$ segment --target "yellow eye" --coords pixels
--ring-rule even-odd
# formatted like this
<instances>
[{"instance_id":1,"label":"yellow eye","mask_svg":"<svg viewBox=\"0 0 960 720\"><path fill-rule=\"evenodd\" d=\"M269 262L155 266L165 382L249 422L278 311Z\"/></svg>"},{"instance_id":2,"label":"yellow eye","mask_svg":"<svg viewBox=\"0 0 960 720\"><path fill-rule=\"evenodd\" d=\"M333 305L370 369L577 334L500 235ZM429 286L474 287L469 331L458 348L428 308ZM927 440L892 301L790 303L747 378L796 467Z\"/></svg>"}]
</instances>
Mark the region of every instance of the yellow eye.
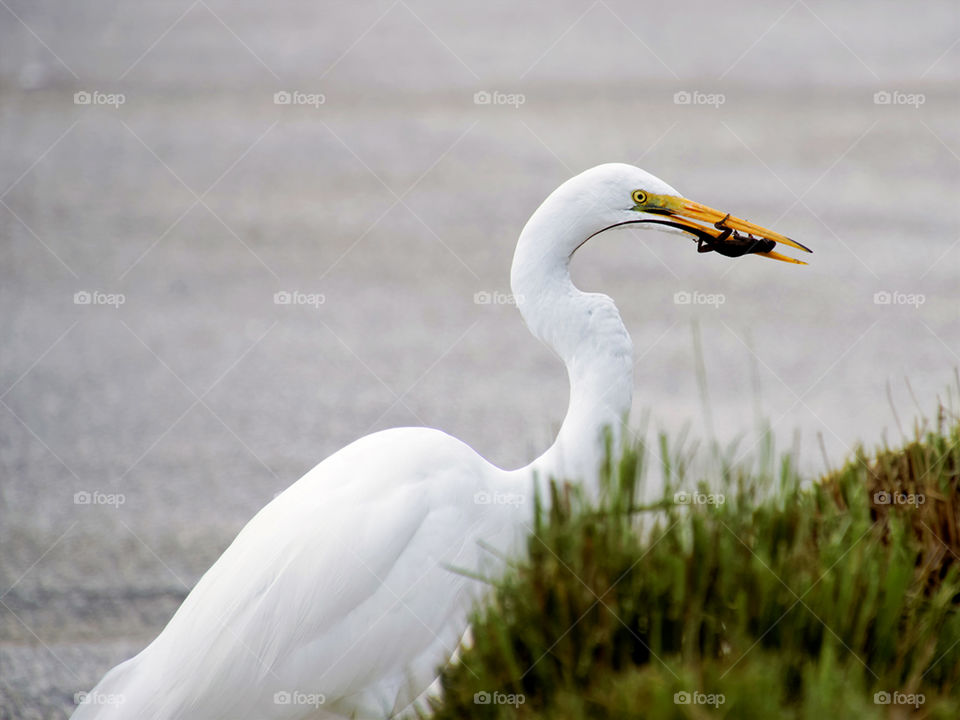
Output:
<instances>
[{"instance_id":1,"label":"yellow eye","mask_svg":"<svg viewBox=\"0 0 960 720\"><path fill-rule=\"evenodd\" d=\"M640 190L635 190L632 194L632 198L635 203L639 205L646 203L647 199L647 195L644 191Z\"/></svg>"}]
</instances>

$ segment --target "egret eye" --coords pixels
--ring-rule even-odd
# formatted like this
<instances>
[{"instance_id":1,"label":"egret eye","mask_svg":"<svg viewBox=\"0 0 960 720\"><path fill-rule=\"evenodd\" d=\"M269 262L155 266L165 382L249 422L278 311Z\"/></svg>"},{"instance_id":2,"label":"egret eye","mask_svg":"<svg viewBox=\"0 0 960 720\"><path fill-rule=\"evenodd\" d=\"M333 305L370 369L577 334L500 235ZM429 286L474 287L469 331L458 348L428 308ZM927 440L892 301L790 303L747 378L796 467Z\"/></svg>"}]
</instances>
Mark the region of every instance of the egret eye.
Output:
<instances>
[{"instance_id":1,"label":"egret eye","mask_svg":"<svg viewBox=\"0 0 960 720\"><path fill-rule=\"evenodd\" d=\"M640 205L644 204L647 200L647 195L644 191L640 190L635 190L632 194L632 198L635 203Z\"/></svg>"}]
</instances>

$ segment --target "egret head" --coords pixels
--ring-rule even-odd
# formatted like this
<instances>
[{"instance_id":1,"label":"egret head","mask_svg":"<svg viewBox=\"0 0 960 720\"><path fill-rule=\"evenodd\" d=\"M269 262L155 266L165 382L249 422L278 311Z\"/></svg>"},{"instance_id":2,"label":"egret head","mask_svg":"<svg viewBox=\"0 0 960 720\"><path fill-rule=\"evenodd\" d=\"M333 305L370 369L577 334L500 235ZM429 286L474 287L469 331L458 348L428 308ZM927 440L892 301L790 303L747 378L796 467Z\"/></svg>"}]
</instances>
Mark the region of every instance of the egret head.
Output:
<instances>
[{"instance_id":1,"label":"egret head","mask_svg":"<svg viewBox=\"0 0 960 720\"><path fill-rule=\"evenodd\" d=\"M773 251L778 243L809 253L808 248L778 233L686 198L668 184L644 170L627 164L612 163L593 167L569 179L552 192L533 214L521 233L511 270L511 286L518 301L518 306L534 333L540 338L536 306L542 303L550 305L556 298L547 297L546 288L561 288L561 296L569 282L569 262L576 251L593 237L607 230L626 225L665 229L696 238L698 251L702 253L713 251L732 258L752 254L791 263L806 264L801 261Z\"/></svg>"},{"instance_id":2,"label":"egret head","mask_svg":"<svg viewBox=\"0 0 960 720\"><path fill-rule=\"evenodd\" d=\"M806 252L813 252L802 244L771 230L686 198L662 180L638 168L624 164L607 164L592 168L566 182L557 192L569 197L571 191L581 193L580 204L589 203L590 212L584 207L583 216L594 216L595 223L586 239L614 227L631 224L659 225L694 236L700 252L715 251L730 258L753 254L792 263L806 264L799 260L779 254L773 250L778 243Z\"/></svg>"}]
</instances>

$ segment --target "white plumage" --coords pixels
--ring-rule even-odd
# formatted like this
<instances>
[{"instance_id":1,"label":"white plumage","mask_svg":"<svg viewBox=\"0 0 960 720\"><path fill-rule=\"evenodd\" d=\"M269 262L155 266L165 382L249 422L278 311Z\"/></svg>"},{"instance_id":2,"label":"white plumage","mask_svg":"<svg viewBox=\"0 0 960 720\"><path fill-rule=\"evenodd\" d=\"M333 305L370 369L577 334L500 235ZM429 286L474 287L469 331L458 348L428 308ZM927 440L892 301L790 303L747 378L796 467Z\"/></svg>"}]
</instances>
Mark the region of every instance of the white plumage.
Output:
<instances>
[{"instance_id":1,"label":"white plumage","mask_svg":"<svg viewBox=\"0 0 960 720\"><path fill-rule=\"evenodd\" d=\"M473 503L478 488L504 492L499 475L466 445L438 431L421 428L400 428L366 436L329 457L259 512L199 582L159 637L137 656L109 672L93 693L124 695L124 701L113 708L90 705L90 717L159 718L309 718L308 698L324 696L316 714L359 711L362 716L380 716L401 706L433 679L436 666L455 648L464 627L454 620L464 616L471 600L469 582L448 567L471 568L482 563L476 537L498 541L509 524L494 506ZM75 718L87 717L82 706Z\"/></svg>"},{"instance_id":2,"label":"white plumage","mask_svg":"<svg viewBox=\"0 0 960 720\"><path fill-rule=\"evenodd\" d=\"M451 657L466 629L468 610L486 587L452 567L487 576L501 569L497 554L518 555L532 514L533 485L551 476L575 478L595 495L604 428L610 428L617 448L632 396L632 343L613 302L605 295L581 293L571 282L568 265L575 250L594 234L621 223L661 221L665 213L646 214L634 194L639 188L651 196L682 200L674 189L646 172L627 165L613 164L595 167L562 184L535 212L520 235L510 281L519 308L531 332L554 349L566 365L570 383L570 405L557 440L545 454L524 468L508 472L491 465L465 444L435 429L400 428L367 435L327 458L260 511L198 583L160 635L142 652L108 672L72 717L76 720L175 720L270 720L336 717L385 717L402 711L436 679L436 669Z\"/></svg>"}]
</instances>

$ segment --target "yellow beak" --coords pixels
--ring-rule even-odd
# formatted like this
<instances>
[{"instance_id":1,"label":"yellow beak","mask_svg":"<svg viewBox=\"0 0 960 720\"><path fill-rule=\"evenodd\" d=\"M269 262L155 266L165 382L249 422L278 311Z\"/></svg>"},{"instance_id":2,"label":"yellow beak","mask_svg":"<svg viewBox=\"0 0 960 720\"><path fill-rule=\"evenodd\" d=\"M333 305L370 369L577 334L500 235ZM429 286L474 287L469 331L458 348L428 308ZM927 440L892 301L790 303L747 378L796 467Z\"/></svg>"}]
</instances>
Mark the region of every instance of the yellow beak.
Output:
<instances>
[{"instance_id":1,"label":"yellow beak","mask_svg":"<svg viewBox=\"0 0 960 720\"><path fill-rule=\"evenodd\" d=\"M813 252L809 248L785 236L763 227L682 197L666 195L648 195L644 203L636 205L633 210L669 216L672 224L691 229L701 240L705 235L717 241L708 244L707 250L716 250L723 254L734 256L745 254L755 254L777 260L799 264L808 264L773 251L770 242L751 245L750 240L757 239L783 244L808 253ZM760 251L759 247L766 247L765 251ZM744 232L747 237L741 236Z\"/></svg>"}]
</instances>

